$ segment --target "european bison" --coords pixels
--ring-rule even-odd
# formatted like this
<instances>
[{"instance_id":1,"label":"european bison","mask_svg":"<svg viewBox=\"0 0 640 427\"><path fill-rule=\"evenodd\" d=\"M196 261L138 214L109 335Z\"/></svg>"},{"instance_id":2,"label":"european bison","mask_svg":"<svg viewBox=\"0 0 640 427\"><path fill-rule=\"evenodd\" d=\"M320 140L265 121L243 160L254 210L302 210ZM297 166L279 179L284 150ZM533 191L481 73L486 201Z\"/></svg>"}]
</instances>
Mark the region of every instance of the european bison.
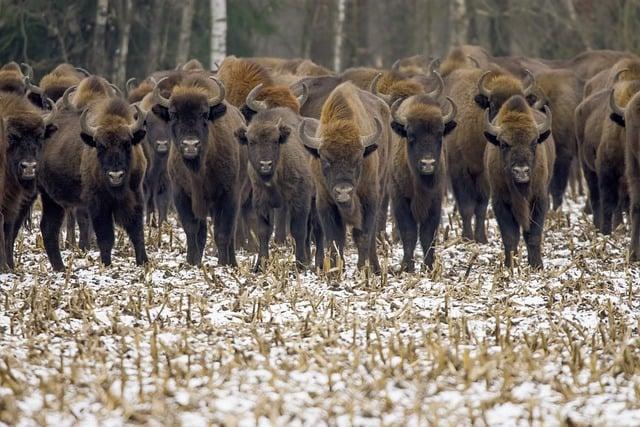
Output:
<instances>
[{"instance_id":1,"label":"european bison","mask_svg":"<svg viewBox=\"0 0 640 427\"><path fill-rule=\"evenodd\" d=\"M484 159L487 176L490 184L492 207L498 223L504 247L506 267L512 267L512 254L516 252L522 229L527 247L529 265L535 268L543 268L541 251L543 228L546 214L548 210L548 188L555 156L554 142L549 138L551 131L551 111L546 107L542 124L535 120L541 114L530 108L523 96L513 96L504 103L493 121L490 120L490 111L485 111L484 134L489 144Z\"/></svg>"}]
</instances>

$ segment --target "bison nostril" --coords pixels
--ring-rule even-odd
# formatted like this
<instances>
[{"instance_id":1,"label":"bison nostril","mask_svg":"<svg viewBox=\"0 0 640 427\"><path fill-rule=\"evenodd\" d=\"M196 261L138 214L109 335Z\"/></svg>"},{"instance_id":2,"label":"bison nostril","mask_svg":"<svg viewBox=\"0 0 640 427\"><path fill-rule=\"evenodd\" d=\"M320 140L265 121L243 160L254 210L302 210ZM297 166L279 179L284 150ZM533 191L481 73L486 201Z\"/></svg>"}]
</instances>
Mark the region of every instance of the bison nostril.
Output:
<instances>
[{"instance_id":1,"label":"bison nostril","mask_svg":"<svg viewBox=\"0 0 640 427\"><path fill-rule=\"evenodd\" d=\"M113 179L117 179L121 178L124 174L124 171L112 171L108 172L109 177Z\"/></svg>"},{"instance_id":2,"label":"bison nostril","mask_svg":"<svg viewBox=\"0 0 640 427\"><path fill-rule=\"evenodd\" d=\"M422 166L433 166L435 163L435 159L422 159L420 162Z\"/></svg>"},{"instance_id":3,"label":"bison nostril","mask_svg":"<svg viewBox=\"0 0 640 427\"><path fill-rule=\"evenodd\" d=\"M37 162L32 162L24 161L20 163L20 164L23 169L33 169L37 166Z\"/></svg>"},{"instance_id":4,"label":"bison nostril","mask_svg":"<svg viewBox=\"0 0 640 427\"><path fill-rule=\"evenodd\" d=\"M273 163L273 161L260 161L260 165L263 167L271 167Z\"/></svg>"},{"instance_id":5,"label":"bison nostril","mask_svg":"<svg viewBox=\"0 0 640 427\"><path fill-rule=\"evenodd\" d=\"M183 144L188 146L193 147L197 146L200 142L199 139L184 139L182 142Z\"/></svg>"}]
</instances>

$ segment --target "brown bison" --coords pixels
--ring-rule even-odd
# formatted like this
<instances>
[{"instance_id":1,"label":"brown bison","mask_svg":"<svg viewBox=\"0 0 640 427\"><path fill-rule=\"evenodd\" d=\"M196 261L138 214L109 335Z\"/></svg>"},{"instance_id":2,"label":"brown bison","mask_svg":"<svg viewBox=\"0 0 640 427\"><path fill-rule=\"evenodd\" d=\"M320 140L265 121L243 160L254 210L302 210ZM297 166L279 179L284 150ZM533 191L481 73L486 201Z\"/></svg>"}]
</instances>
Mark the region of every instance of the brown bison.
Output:
<instances>
[{"instance_id":1,"label":"brown bison","mask_svg":"<svg viewBox=\"0 0 640 427\"><path fill-rule=\"evenodd\" d=\"M18 232L29 212L32 203L36 195L36 179L39 172L39 162L42 149L46 139L52 136L57 129L53 122L56 113L55 104L49 99L49 104L53 108L51 112L43 112L33 105L22 95L4 93L0 98L0 270L14 267L14 259L13 255L14 245Z\"/></svg>"},{"instance_id":2,"label":"brown bison","mask_svg":"<svg viewBox=\"0 0 640 427\"><path fill-rule=\"evenodd\" d=\"M25 76L17 63L13 62L9 62L0 68L0 92L9 93L14 93L18 95L25 95L27 92L27 85L25 82Z\"/></svg>"},{"instance_id":3,"label":"brown bison","mask_svg":"<svg viewBox=\"0 0 640 427\"><path fill-rule=\"evenodd\" d=\"M491 191L492 207L498 223L504 247L506 267L512 266L512 254L517 251L521 229L527 246L528 264L535 268L543 268L541 251L543 228L546 214L548 210L548 191L555 154L554 143L549 137L551 133L551 111L545 106L545 116L542 123L537 123L538 112L530 108L526 100L521 96L514 96L503 104L494 120L490 122L490 113L486 110L484 123L486 140L490 142L485 154L484 160Z\"/></svg>"},{"instance_id":4,"label":"brown bison","mask_svg":"<svg viewBox=\"0 0 640 427\"><path fill-rule=\"evenodd\" d=\"M338 255L343 258L347 225L353 226L353 235L358 251L358 267L363 269L368 258L371 269L376 273L380 271L376 248L376 226L382 200L386 197L389 153L391 144L391 136L389 127L390 115L388 107L382 100L367 92L359 89L351 83L343 83L334 90L325 103L316 136L305 134L306 120L301 122L298 131L305 146L313 156L311 167L315 185L317 210L328 246L332 253L332 264L336 265Z\"/></svg>"},{"instance_id":5,"label":"brown bison","mask_svg":"<svg viewBox=\"0 0 640 427\"><path fill-rule=\"evenodd\" d=\"M85 70L77 68L70 64L66 63L62 63L57 66L50 72L41 79L39 85L45 96L55 101L56 101L62 97L64 93L69 87L77 85L86 77Z\"/></svg>"},{"instance_id":6,"label":"brown bison","mask_svg":"<svg viewBox=\"0 0 640 427\"><path fill-rule=\"evenodd\" d=\"M242 179L241 169L246 168L247 160L241 153L240 147L234 140L233 131L243 126L243 119L239 111L225 102L225 85L214 77L208 78L200 74L186 76L173 90L169 97L164 97L160 92L159 86L154 89L155 105L151 110L168 124L173 147L170 152L168 165L174 194L174 204L187 238L187 261L194 266L202 262L207 235L206 220L209 215L214 220L214 236L219 253L218 258L221 265L237 266L234 239L239 208Z\"/></svg>"},{"instance_id":7,"label":"brown bison","mask_svg":"<svg viewBox=\"0 0 640 427\"><path fill-rule=\"evenodd\" d=\"M92 102L79 117L76 111L64 110L56 122L60 129L44 149L39 185L42 203L41 229L45 248L53 269L60 272L64 267L59 246L59 233L65 209L82 207L87 209L95 232L102 262L106 265L111 265L111 254L114 243L114 221L125 228L134 248L137 265L147 262L143 229L144 203L142 192L142 183L146 166L146 160L139 144L145 135L143 113L135 106L136 116L126 101L120 98L104 98Z\"/></svg>"},{"instance_id":8,"label":"brown bison","mask_svg":"<svg viewBox=\"0 0 640 427\"><path fill-rule=\"evenodd\" d=\"M451 99L447 98L450 105L450 111L444 115L438 101L427 95L422 94L403 99L398 99L392 107L392 120L391 126L401 139L393 148L390 184L390 192L392 209L403 246L404 254L401 264L401 270L409 272L414 272L414 252L419 235L423 249L425 265L431 269L434 259L434 246L441 215L442 202L446 188L446 172L444 154L442 148L443 138L455 128L457 124L454 120L457 108Z\"/></svg>"}]
</instances>

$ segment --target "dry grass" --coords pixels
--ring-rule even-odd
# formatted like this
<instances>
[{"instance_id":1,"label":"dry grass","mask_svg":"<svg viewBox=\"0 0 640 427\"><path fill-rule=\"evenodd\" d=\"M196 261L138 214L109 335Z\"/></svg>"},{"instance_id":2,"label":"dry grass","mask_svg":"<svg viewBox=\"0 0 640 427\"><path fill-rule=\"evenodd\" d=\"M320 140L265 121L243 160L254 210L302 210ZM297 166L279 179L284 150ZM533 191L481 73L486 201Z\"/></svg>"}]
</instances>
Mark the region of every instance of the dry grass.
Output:
<instances>
[{"instance_id":1,"label":"dry grass","mask_svg":"<svg viewBox=\"0 0 640 427\"><path fill-rule=\"evenodd\" d=\"M175 225L166 227L161 241L155 229L150 232L149 251L154 262L145 270L134 268L131 248L120 233L112 269L100 267L96 250L87 254L64 252L74 260L67 273L52 274L36 231L23 233L18 249L20 266L16 274L0 276L0 423L30 425L72 425L78 423L201 425L486 425L628 425L640 423L640 327L639 270L624 263L628 237L622 228L609 239L597 235L581 212L582 203L566 203L563 213L549 217L544 250L546 269L541 273L529 271L524 260L510 272L501 268L501 245L493 218L489 223L489 246L459 242L460 225L456 215L445 214L435 272L401 276L385 273L379 278L353 272L356 256L351 249L342 280L295 273L290 250L276 250L267 275L250 274L253 257L242 254L239 272L218 268L210 252L202 269L184 266L183 234ZM389 271L400 262L401 248L395 244L383 262Z\"/></svg>"}]
</instances>

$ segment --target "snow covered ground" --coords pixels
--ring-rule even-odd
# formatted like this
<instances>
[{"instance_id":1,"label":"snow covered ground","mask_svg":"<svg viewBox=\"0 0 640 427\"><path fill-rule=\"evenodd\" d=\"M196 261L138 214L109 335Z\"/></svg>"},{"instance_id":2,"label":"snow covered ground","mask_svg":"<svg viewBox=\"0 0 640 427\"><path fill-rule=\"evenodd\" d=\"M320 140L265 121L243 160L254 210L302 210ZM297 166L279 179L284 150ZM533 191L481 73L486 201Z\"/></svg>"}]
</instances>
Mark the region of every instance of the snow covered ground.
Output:
<instances>
[{"instance_id":1,"label":"snow covered ground","mask_svg":"<svg viewBox=\"0 0 640 427\"><path fill-rule=\"evenodd\" d=\"M369 426L388 425L640 425L640 269L626 265L627 231L623 226L608 238L597 235L582 212L583 201L565 203L563 212L549 215L544 248L545 271L535 273L526 268L526 256L511 273L501 267L502 246L493 217L489 221L489 246L460 242L460 222L449 205L442 223L436 271L397 276L390 272L374 278L354 271L355 253L351 247L343 279L295 273L290 249L275 249L268 274L250 273L254 257L241 252L239 271L218 268L210 247L203 268L185 266L184 237L174 218L159 242L157 229L151 229L147 244L152 263L147 269L136 268L129 243L120 232L112 268L100 267L97 251L62 253L73 264L67 273L51 273L37 228L23 233L17 249L20 264L15 274L0 276L0 425L117 425L132 423L196 426L217 425ZM396 243L383 258L390 271L399 263L402 248Z\"/></svg>"}]
</instances>

